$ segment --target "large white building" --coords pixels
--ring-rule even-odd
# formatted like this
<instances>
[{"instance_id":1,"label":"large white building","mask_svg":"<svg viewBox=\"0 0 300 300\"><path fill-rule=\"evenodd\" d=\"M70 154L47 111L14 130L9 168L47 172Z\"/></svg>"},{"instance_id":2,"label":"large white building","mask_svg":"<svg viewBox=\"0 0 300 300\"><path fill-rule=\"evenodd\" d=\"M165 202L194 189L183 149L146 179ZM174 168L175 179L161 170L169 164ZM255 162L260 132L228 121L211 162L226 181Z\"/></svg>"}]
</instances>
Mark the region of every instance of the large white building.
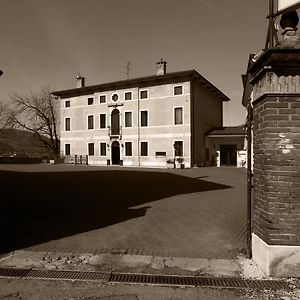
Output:
<instances>
[{"instance_id":1,"label":"large white building","mask_svg":"<svg viewBox=\"0 0 300 300\"><path fill-rule=\"evenodd\" d=\"M202 166L211 161L210 152L206 147L206 140L205 135L213 129L222 127L223 102L230 99L195 70L166 73L166 61L159 61L157 65L157 75L89 86L85 86L83 77L79 76L77 88L53 92L54 95L60 98L61 138L61 150L65 156L74 155L88 155L89 164L106 165L117 165L155 167L165 167L174 160L183 163L185 167Z\"/></svg>"}]
</instances>

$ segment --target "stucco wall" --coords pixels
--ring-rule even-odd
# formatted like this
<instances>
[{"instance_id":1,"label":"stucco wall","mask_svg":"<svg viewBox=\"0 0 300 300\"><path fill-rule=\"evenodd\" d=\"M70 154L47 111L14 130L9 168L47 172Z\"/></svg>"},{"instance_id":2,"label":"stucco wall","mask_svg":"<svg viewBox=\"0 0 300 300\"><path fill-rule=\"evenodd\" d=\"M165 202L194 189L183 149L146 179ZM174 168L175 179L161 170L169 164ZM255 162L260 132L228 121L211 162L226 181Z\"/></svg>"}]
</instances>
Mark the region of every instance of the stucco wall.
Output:
<instances>
[{"instance_id":1,"label":"stucco wall","mask_svg":"<svg viewBox=\"0 0 300 300\"><path fill-rule=\"evenodd\" d=\"M194 92L193 115L194 125L192 130L193 132L193 138L192 142L193 146L193 165L201 166L205 166L206 162L205 157L205 148L206 140L205 136L211 129L222 127L223 109L223 102L214 95L211 90L204 86L199 80L195 80L194 85Z\"/></svg>"},{"instance_id":2,"label":"stucco wall","mask_svg":"<svg viewBox=\"0 0 300 300\"><path fill-rule=\"evenodd\" d=\"M174 157L174 150L173 145L176 140L183 141L184 147L184 155L186 167L190 165L190 81L173 84L168 84L156 86L152 86L141 89L137 88L132 88L124 90L114 90L61 100L61 149L64 154L64 146L66 143L71 145L71 154L84 155L88 153L88 143L94 143L95 147L95 155L88 158L90 163L102 164L106 164L108 159L111 159L110 147L114 139L109 137L110 116L112 111L115 107L109 106L112 104L118 104L117 108L120 112L120 124L122 127L122 134L121 139L117 139L122 145L126 142L132 142L132 157L125 157L124 148L120 147L121 160L127 165L165 166L167 159ZM183 125L174 125L174 107L183 107ZM138 121L142 110L148 111L148 127L138 127ZM139 158L139 143L143 141L148 142L148 156ZM125 111L132 111L132 127L125 128ZM100 142L104 142L108 145L106 156L100 156ZM94 129L88 130L87 123L88 115L94 115ZM107 128L100 129L100 114L106 114L106 122ZM183 95L174 95L173 88L179 85L183 85ZM140 99L138 97L140 90L148 90L148 99ZM71 118L71 131L65 131L65 118ZM125 100L124 93L128 91L132 91L132 100ZM106 103L99 103L99 95L106 95ZM112 102L111 96L116 93L120 99L116 102ZM166 157L156 157L155 152L166 152ZM88 105L88 97L94 97L94 105ZM70 107L65 108L65 101L70 101Z\"/></svg>"}]
</instances>

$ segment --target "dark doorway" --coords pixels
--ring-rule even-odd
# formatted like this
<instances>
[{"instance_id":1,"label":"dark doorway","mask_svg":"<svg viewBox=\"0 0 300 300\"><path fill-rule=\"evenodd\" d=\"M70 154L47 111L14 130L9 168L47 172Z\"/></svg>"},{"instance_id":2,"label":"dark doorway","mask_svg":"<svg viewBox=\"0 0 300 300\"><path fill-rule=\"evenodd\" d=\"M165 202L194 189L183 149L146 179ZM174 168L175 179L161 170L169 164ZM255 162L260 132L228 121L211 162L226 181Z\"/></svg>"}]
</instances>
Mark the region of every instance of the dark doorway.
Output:
<instances>
[{"instance_id":1,"label":"dark doorway","mask_svg":"<svg viewBox=\"0 0 300 300\"><path fill-rule=\"evenodd\" d=\"M120 163L120 146L119 142L115 141L114 141L111 146L112 160L112 165L119 165Z\"/></svg>"},{"instance_id":2,"label":"dark doorway","mask_svg":"<svg viewBox=\"0 0 300 300\"><path fill-rule=\"evenodd\" d=\"M112 112L111 117L111 134L114 135L119 135L120 131L120 124L119 115L120 113L118 109L114 109Z\"/></svg>"},{"instance_id":3,"label":"dark doorway","mask_svg":"<svg viewBox=\"0 0 300 300\"><path fill-rule=\"evenodd\" d=\"M237 166L237 145L220 145L220 165Z\"/></svg>"}]
</instances>

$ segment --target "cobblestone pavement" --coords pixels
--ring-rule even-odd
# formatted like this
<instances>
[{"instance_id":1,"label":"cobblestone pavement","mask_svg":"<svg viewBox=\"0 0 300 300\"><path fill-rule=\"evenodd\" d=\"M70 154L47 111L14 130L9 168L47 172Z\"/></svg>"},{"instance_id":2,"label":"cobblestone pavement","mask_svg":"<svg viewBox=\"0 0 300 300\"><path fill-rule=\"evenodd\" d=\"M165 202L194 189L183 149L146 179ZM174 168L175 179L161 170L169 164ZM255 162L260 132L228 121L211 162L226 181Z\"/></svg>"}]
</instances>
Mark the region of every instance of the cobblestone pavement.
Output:
<instances>
[{"instance_id":1,"label":"cobblestone pavement","mask_svg":"<svg viewBox=\"0 0 300 300\"><path fill-rule=\"evenodd\" d=\"M27 249L39 251L63 251L101 253L122 253L161 256L216 258L232 259L245 252L246 244L246 170L233 168L154 169L122 168L52 165L17 166L1 165L1 197L2 205L1 222L6 232L0 245L6 245L2 253L18 249Z\"/></svg>"}]
</instances>

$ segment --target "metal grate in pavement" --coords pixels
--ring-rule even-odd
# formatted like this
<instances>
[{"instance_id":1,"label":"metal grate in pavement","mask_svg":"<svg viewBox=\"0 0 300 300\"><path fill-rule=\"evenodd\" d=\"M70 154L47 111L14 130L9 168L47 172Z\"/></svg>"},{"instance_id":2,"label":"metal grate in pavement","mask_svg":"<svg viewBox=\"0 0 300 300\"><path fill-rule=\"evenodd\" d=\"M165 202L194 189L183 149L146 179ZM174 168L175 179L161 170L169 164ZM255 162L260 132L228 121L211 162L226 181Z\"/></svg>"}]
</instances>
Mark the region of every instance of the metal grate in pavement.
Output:
<instances>
[{"instance_id":1,"label":"metal grate in pavement","mask_svg":"<svg viewBox=\"0 0 300 300\"><path fill-rule=\"evenodd\" d=\"M66 270L46 270L24 269L0 268L0 277L12 277L31 278L54 279L82 280L108 280L110 276L110 273L98 272L90 272L86 271L84 272L80 271Z\"/></svg>"},{"instance_id":2,"label":"metal grate in pavement","mask_svg":"<svg viewBox=\"0 0 300 300\"><path fill-rule=\"evenodd\" d=\"M226 277L219 278L213 277L186 276L164 275L141 274L127 273L111 273L86 271L60 270L46 270L24 269L0 268L0 277L34 278L49 279L81 280L90 280L103 281L117 283L137 283L157 285L189 286L206 287L233 288L243 289L245 288L260 289L269 289L276 290L281 289L290 290L290 288L286 282L277 280L245 280L240 278Z\"/></svg>"},{"instance_id":3,"label":"metal grate in pavement","mask_svg":"<svg viewBox=\"0 0 300 300\"><path fill-rule=\"evenodd\" d=\"M261 289L265 288L274 290L283 289L290 289L288 285L284 281L270 280L245 280L240 278L224 277L220 278L208 277L188 277L165 275L151 275L145 274L119 273L115 273L110 276L109 282L117 282L140 283L146 283L155 284L170 285L193 286L206 287L241 288L250 288Z\"/></svg>"}]
</instances>

